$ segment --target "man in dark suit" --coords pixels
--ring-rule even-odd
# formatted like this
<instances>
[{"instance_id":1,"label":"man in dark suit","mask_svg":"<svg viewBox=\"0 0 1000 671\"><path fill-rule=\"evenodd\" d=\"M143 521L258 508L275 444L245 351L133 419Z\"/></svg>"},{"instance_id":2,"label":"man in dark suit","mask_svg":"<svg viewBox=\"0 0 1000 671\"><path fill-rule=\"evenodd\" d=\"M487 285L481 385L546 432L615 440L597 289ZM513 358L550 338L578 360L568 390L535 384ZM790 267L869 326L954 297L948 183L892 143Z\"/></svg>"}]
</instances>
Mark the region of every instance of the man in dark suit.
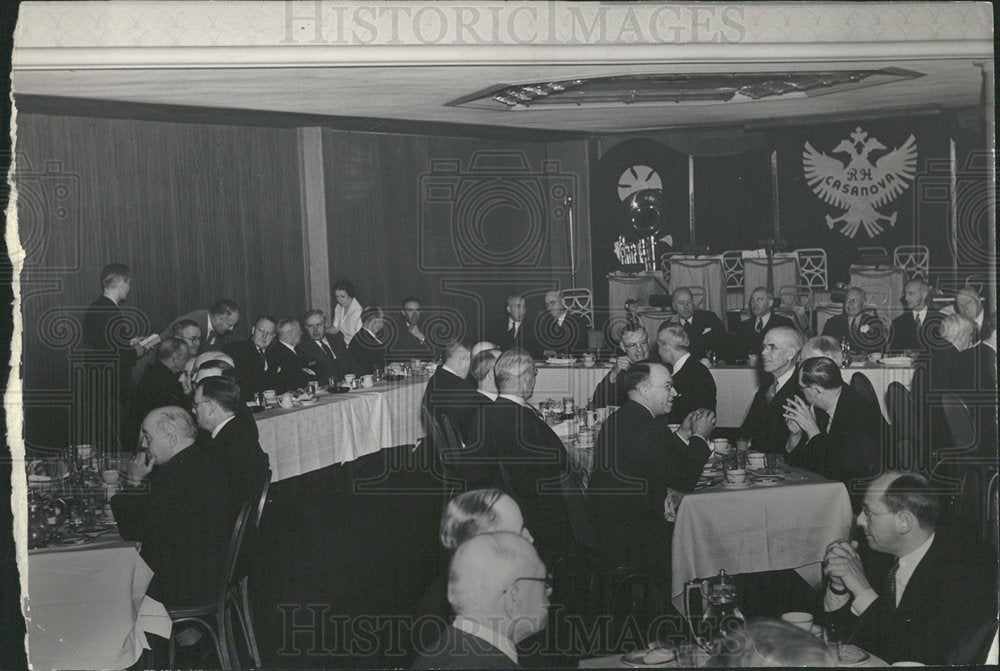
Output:
<instances>
[{"instance_id":1,"label":"man in dark suit","mask_svg":"<svg viewBox=\"0 0 1000 671\"><path fill-rule=\"evenodd\" d=\"M154 362L146 368L137 388L133 406L133 416L137 436L138 429L146 415L155 408L169 406L180 406L184 404L184 391L178 378L190 356L187 344L178 338L170 338L159 343L156 348Z\"/></svg>"},{"instance_id":2,"label":"man in dark suit","mask_svg":"<svg viewBox=\"0 0 1000 671\"><path fill-rule=\"evenodd\" d=\"M500 355L500 351L496 349L486 349L473 356L471 360L469 377L476 385L476 389L469 399L467 408L460 418L459 429L463 436L478 435L479 429L472 427L472 423L482 421L482 407L490 405L499 397L495 381L494 367L496 360Z\"/></svg>"},{"instance_id":3,"label":"man in dark suit","mask_svg":"<svg viewBox=\"0 0 1000 671\"><path fill-rule=\"evenodd\" d=\"M996 328L997 316L995 312L986 313L983 306L983 299L973 287L966 286L958 290L955 300L955 312L973 321L976 326L974 343L984 338Z\"/></svg>"},{"instance_id":4,"label":"man in dark suit","mask_svg":"<svg viewBox=\"0 0 1000 671\"><path fill-rule=\"evenodd\" d=\"M844 305L844 312L829 319L824 325L823 335L835 338L840 343L846 339L850 350L854 352L866 352L881 351L886 343L886 327L875 314L863 311L867 297L864 289L853 287L847 290Z\"/></svg>"},{"instance_id":5,"label":"man in dark suit","mask_svg":"<svg viewBox=\"0 0 1000 671\"><path fill-rule=\"evenodd\" d=\"M687 334L690 344L688 348L693 358L699 360L706 357L706 351L710 350L721 356L725 355L724 351L726 334L723 324L715 313L707 310L695 309L693 296L690 290L682 288L673 293L672 304L675 315L667 322L681 326Z\"/></svg>"},{"instance_id":6,"label":"man in dark suit","mask_svg":"<svg viewBox=\"0 0 1000 671\"><path fill-rule=\"evenodd\" d=\"M799 372L800 396L790 398L784 407L786 423L790 433L786 446L788 463L822 475L828 479L843 482L856 503L855 510L860 510L860 483L877 474L881 465L881 439L883 422L880 409L863 400L850 386L844 384L840 368L828 357L806 359L801 365Z\"/></svg>"},{"instance_id":7,"label":"man in dark suit","mask_svg":"<svg viewBox=\"0 0 1000 671\"><path fill-rule=\"evenodd\" d=\"M421 309L421 301L415 296L406 296L400 308L400 316L395 322L389 348L388 358L393 361L408 361L412 359L428 359L434 357L434 350L432 346L420 325Z\"/></svg>"},{"instance_id":8,"label":"man in dark suit","mask_svg":"<svg viewBox=\"0 0 1000 671\"><path fill-rule=\"evenodd\" d=\"M620 409L610 415L602 427L595 450L594 467L587 492L587 502L594 528L596 546L613 566L625 564L655 576L668 576L667 563L670 545L670 528L664 517L664 502L670 487L684 493L692 491L711 452L707 440L714 428L715 416L713 411L698 409L685 418L675 435L660 418L668 413L676 396L669 371L661 364L635 364L622 375L619 383L626 390L627 399Z\"/></svg>"},{"instance_id":9,"label":"man in dark suit","mask_svg":"<svg viewBox=\"0 0 1000 671\"><path fill-rule=\"evenodd\" d=\"M190 320L201 326L203 337L203 351L215 349L222 349L223 345L233 341L233 331L240 318L240 309L237 303L229 299L221 299L214 302L207 310L203 309L195 310L178 317L161 334L161 339L165 339L170 336L175 325L182 320Z\"/></svg>"},{"instance_id":10,"label":"man in dark suit","mask_svg":"<svg viewBox=\"0 0 1000 671\"><path fill-rule=\"evenodd\" d=\"M530 320L526 318L526 301L524 297L516 294L507 297L506 313L503 318L490 322L485 329L486 339L497 344L502 351L517 348L525 350L535 358L541 358L542 353L539 348Z\"/></svg>"},{"instance_id":11,"label":"man in dark suit","mask_svg":"<svg viewBox=\"0 0 1000 671\"><path fill-rule=\"evenodd\" d=\"M112 263L103 268L101 273L102 293L89 307L84 316L83 335L86 348L92 352L115 355L116 377L118 384L117 393L95 400L101 404L100 412L109 418L118 415L118 424L112 427L115 434L114 439L119 441L123 449L133 449L136 437L129 433L130 407L134 392L132 373L138 359L145 355L147 349L139 344L140 338L133 338L127 343L113 340L113 335L120 331L116 326L124 326L130 318L119 306L125 301L130 289L130 271L127 265ZM95 441L102 437L94 436Z\"/></svg>"},{"instance_id":12,"label":"man in dark suit","mask_svg":"<svg viewBox=\"0 0 1000 671\"><path fill-rule=\"evenodd\" d=\"M716 385L710 371L688 351L689 337L685 329L678 325L672 325L667 321L660 329L657 338L657 349L661 362L669 366L672 374L673 386L678 395L674 400L666 421L673 424L680 424L687 415L696 409L703 408L716 412Z\"/></svg>"},{"instance_id":13,"label":"man in dark suit","mask_svg":"<svg viewBox=\"0 0 1000 671\"><path fill-rule=\"evenodd\" d=\"M348 350L362 374L372 374L376 368L384 370L386 363L386 345L382 338L384 322L384 314L378 305L369 305L363 309L361 315L362 327L351 340Z\"/></svg>"},{"instance_id":14,"label":"man in dark suit","mask_svg":"<svg viewBox=\"0 0 1000 671\"><path fill-rule=\"evenodd\" d=\"M360 373L359 367L348 352L342 334L333 335L327 332L328 320L322 310L314 309L306 312L302 321L306 334L296 348L303 369L322 386L327 386L331 378L342 381L347 373Z\"/></svg>"},{"instance_id":15,"label":"man in dark suit","mask_svg":"<svg viewBox=\"0 0 1000 671\"><path fill-rule=\"evenodd\" d=\"M530 355L522 350L508 350L497 359L494 369L499 396L495 402L482 408L482 420L471 424L473 431L467 438L467 455L477 461L461 464L463 475L470 485L493 486L505 491L518 503L543 559L553 564L570 550L572 537L564 492L571 487L571 476L565 448L561 440L527 402L534 390L536 368Z\"/></svg>"},{"instance_id":16,"label":"man in dark suit","mask_svg":"<svg viewBox=\"0 0 1000 671\"><path fill-rule=\"evenodd\" d=\"M793 322L787 318L772 312L774 302L772 294L763 287L756 287L751 294L749 302L751 318L740 323L734 331L730 340L729 355L729 361L745 361L750 354L758 354L761 350L764 336L770 329L781 326L795 329Z\"/></svg>"},{"instance_id":17,"label":"man in dark suit","mask_svg":"<svg viewBox=\"0 0 1000 671\"><path fill-rule=\"evenodd\" d=\"M233 359L235 371L235 378L239 385L243 400L248 401L254 398L257 393L274 388L273 371L267 358L267 350L272 344L277 333L277 320L267 314L258 317L252 329L250 340L233 342L225 345L223 351Z\"/></svg>"},{"instance_id":18,"label":"man in dark suit","mask_svg":"<svg viewBox=\"0 0 1000 671\"><path fill-rule=\"evenodd\" d=\"M529 541L517 534L508 531L475 535L458 547L450 564L448 584L448 599L457 615L454 622L446 627L439 641L421 652L411 669L495 669L520 668L516 644L545 628L548 616L551 581L545 565Z\"/></svg>"},{"instance_id":19,"label":"man in dark suit","mask_svg":"<svg viewBox=\"0 0 1000 671\"><path fill-rule=\"evenodd\" d=\"M110 500L119 533L123 539L141 542L141 555L155 574L145 593L170 608L211 602L217 598L218 583L236 513L242 501L234 497L227 471L223 464L195 445L196 428L190 414L180 407L164 407L151 411L143 421L141 443L145 451L138 453L128 465L124 489ZM145 482L155 467L156 475Z\"/></svg>"},{"instance_id":20,"label":"man in dark suit","mask_svg":"<svg viewBox=\"0 0 1000 671\"><path fill-rule=\"evenodd\" d=\"M306 386L311 376L304 368L296 349L302 338L302 331L298 320L293 318L286 318L279 321L277 327L277 339L268 349L266 353L268 369L278 394L302 388Z\"/></svg>"},{"instance_id":21,"label":"man in dark suit","mask_svg":"<svg viewBox=\"0 0 1000 671\"><path fill-rule=\"evenodd\" d=\"M435 372L429 380L424 393L423 404L433 417L437 418L441 415L447 415L457 427L470 406L472 396L475 392L473 385L467 378L470 366L470 349L460 341L454 341L448 345L445 355L445 361Z\"/></svg>"},{"instance_id":22,"label":"man in dark suit","mask_svg":"<svg viewBox=\"0 0 1000 671\"><path fill-rule=\"evenodd\" d=\"M761 357L765 373L764 380L754 398L739 431L740 442L750 441L755 451L780 454L785 453L789 431L784 416L784 404L800 391L796 369L799 353L803 344L802 335L794 328L781 326L770 329L764 336Z\"/></svg>"},{"instance_id":23,"label":"man in dark suit","mask_svg":"<svg viewBox=\"0 0 1000 671\"><path fill-rule=\"evenodd\" d=\"M545 295L546 312L539 316L534 332L538 345L544 356L577 355L587 351L589 340L589 329L583 318L569 312L565 304L562 291L548 291Z\"/></svg>"},{"instance_id":24,"label":"man in dark suit","mask_svg":"<svg viewBox=\"0 0 1000 671\"><path fill-rule=\"evenodd\" d=\"M941 313L928 307L929 285L921 279L915 279L905 285L902 301L907 311L893 320L891 327L891 337L887 349L892 352L913 351L926 354L933 343L938 340L937 330L943 317Z\"/></svg>"},{"instance_id":25,"label":"man in dark suit","mask_svg":"<svg viewBox=\"0 0 1000 671\"><path fill-rule=\"evenodd\" d=\"M594 409L603 408L610 405L621 406L626 398L626 394L616 383L621 374L635 364L648 362L650 358L649 341L648 334L642 326L626 326L621 333L619 345L622 354L616 358L614 366L610 372L599 382L593 394L591 403Z\"/></svg>"},{"instance_id":26,"label":"man in dark suit","mask_svg":"<svg viewBox=\"0 0 1000 671\"><path fill-rule=\"evenodd\" d=\"M258 429L251 415L245 411L245 407L240 398L238 385L232 380L222 377L211 377L200 381L195 389L193 407L198 426L208 432L210 439L203 447L222 463L241 503L262 484L264 475L269 467L269 457L260 447Z\"/></svg>"},{"instance_id":27,"label":"man in dark suit","mask_svg":"<svg viewBox=\"0 0 1000 671\"><path fill-rule=\"evenodd\" d=\"M962 638L996 615L996 578L978 565L967 552L957 549L937 526L939 503L933 487L922 475L890 472L873 482L864 498L862 511L857 520L869 547L876 552L862 560L855 541L838 540L828 546L822 566L829 579L823 605L828 617L840 623L854 644L888 662L913 661L929 665L946 665L949 652Z\"/></svg>"}]
</instances>

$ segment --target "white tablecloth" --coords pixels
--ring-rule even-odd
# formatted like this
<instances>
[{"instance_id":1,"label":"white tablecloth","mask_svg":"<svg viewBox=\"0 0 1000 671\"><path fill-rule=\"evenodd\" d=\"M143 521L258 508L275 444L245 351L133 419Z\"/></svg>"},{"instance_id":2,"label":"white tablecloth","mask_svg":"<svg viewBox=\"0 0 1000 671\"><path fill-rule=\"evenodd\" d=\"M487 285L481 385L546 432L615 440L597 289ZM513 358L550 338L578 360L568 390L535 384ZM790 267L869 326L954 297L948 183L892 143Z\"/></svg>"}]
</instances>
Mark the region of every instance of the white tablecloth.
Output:
<instances>
[{"instance_id":1,"label":"white tablecloth","mask_svg":"<svg viewBox=\"0 0 1000 671\"><path fill-rule=\"evenodd\" d=\"M571 395L578 406L585 406L592 396L597 384L610 371L610 366L603 364L589 369L581 366L565 367L551 367L539 364L535 390L531 402L535 404L546 398L560 399ZM759 373L752 368L724 366L710 369L717 386L717 427L740 427L759 386ZM898 381L909 389L915 369L878 366L864 367L843 369L844 380L848 383L855 372L860 371L871 381L878 397L882 414L888 419L884 396L888 383Z\"/></svg>"},{"instance_id":2,"label":"white tablecloth","mask_svg":"<svg viewBox=\"0 0 1000 671\"><path fill-rule=\"evenodd\" d=\"M172 623L163 604L144 595L153 573L132 544L119 541L63 548L56 547L30 551L28 557L28 593L27 608L28 660L33 669L124 669L136 662L144 649L148 647L146 632L169 638Z\"/></svg>"},{"instance_id":3,"label":"white tablecloth","mask_svg":"<svg viewBox=\"0 0 1000 671\"><path fill-rule=\"evenodd\" d=\"M839 538L847 538L852 522L852 509L846 488L842 483L828 481L805 471L794 468L787 481L774 486L752 486L742 489L726 489L719 486L684 496L678 509L672 542L671 599L683 613L683 591L686 581L714 576L723 568L729 575L795 568L814 587L821 585L821 564L827 544Z\"/></svg>"},{"instance_id":4,"label":"white tablecloth","mask_svg":"<svg viewBox=\"0 0 1000 671\"><path fill-rule=\"evenodd\" d=\"M269 456L273 482L278 481L341 463L348 462L389 447L416 443L423 435L420 417L420 404L428 378L421 377L401 382L381 383L367 389L356 389L344 394L331 395L323 391L315 404L286 409L275 408L256 415L261 447Z\"/></svg>"}]
</instances>

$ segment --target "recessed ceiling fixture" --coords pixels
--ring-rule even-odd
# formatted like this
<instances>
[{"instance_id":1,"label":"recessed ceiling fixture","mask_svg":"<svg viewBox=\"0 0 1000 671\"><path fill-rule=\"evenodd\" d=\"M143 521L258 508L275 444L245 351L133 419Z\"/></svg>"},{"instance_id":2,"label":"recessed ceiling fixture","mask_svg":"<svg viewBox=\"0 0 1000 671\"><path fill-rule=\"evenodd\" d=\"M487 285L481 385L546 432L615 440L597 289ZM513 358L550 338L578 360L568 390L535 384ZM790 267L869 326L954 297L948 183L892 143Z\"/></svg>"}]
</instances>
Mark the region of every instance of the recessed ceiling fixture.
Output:
<instances>
[{"instance_id":1,"label":"recessed ceiling fixture","mask_svg":"<svg viewBox=\"0 0 1000 671\"><path fill-rule=\"evenodd\" d=\"M553 109L571 107L612 107L621 105L735 103L750 102L766 98L799 98L828 94L861 87L876 86L896 81L921 77L922 73L896 68L886 68L877 70L867 70L726 74L712 73L631 75L512 84L499 84L447 103L448 106L493 110Z\"/></svg>"}]
</instances>

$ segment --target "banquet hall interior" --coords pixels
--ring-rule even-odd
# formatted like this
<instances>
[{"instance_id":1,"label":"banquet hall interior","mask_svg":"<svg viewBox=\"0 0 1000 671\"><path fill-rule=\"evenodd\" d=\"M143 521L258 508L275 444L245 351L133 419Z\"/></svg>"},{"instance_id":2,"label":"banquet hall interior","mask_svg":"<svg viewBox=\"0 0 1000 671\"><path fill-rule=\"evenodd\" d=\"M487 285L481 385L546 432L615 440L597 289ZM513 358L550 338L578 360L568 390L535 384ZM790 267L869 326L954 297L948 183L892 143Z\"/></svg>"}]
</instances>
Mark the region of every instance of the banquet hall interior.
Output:
<instances>
[{"instance_id":1,"label":"banquet hall interior","mask_svg":"<svg viewBox=\"0 0 1000 671\"><path fill-rule=\"evenodd\" d=\"M17 391L6 404L15 486L31 495L15 505L30 659L36 668L121 668L154 663L138 623L145 614L173 639L190 628L130 581L149 572L119 521L118 554L97 555L86 533L66 536L35 521L58 517L86 529L113 511L109 500L150 438L134 397L150 368L167 366L202 434L217 438L205 408L220 392L195 377L217 334L248 417L270 468L261 509L251 505L246 576L240 583L257 651L235 625L233 665L273 668L399 668L416 660L427 598L449 574L440 516L447 500L464 490L442 470L437 446L450 440L429 404L434 379L463 353L477 366L473 344L505 337L535 360L528 399L567 447L559 459L583 481L577 493L594 510L595 455L625 393L600 413L600 384L643 387L616 372L647 365L626 343L643 332L653 371L682 369L667 353L673 336L711 371L711 420L677 417L686 448L717 447L693 493L668 495L669 558L631 583L602 570L600 546L576 533L568 561L550 563L543 516L515 495L554 586L548 629L518 654L521 667L574 667L662 644L690 645L686 582L733 575L747 620L797 612L822 613L827 546L872 510L864 491L880 474L903 469L928 477L941 501L940 522L987 555L996 552L996 301L993 24L990 5L978 3L419 3L374 7L363 3L23 2L20 7L11 64L16 224L8 232L20 321L14 356ZM765 396L772 365L763 313L796 333L795 356L813 336L833 335L832 353L847 389L870 402L877 418L877 465L866 478L839 480L787 458L789 469L741 488L727 474L746 468L747 419ZM271 349L299 352L298 381L249 391L236 345L273 337L263 371L282 370ZM86 626L116 591L124 593L129 644L87 642L68 654L57 635L89 637ZM958 346L945 329L927 352L896 340L916 301L972 337ZM311 343L310 314L338 338L329 357L355 363L348 376L317 374L298 342ZM95 351L88 339L94 300L124 282L109 335L131 356ZM97 511L76 511L49 464L63 464L81 488L91 467ZM211 637L176 648L178 666L221 668ZM562 306L583 329L575 343L545 346L542 324L563 326ZM814 416L823 403L822 382L806 382L805 353L789 368ZM713 325L687 336L684 298ZM201 359L183 342L184 316L199 328ZM859 337L835 328L854 308L863 311ZM364 348L370 324L383 357L369 366ZM418 350L393 357L394 342L412 334ZM73 604L73 592L89 581L101 595L82 599ZM3 583L16 582L16 566L5 554ZM740 514L768 521L736 541L748 524ZM488 383L509 378L489 360ZM952 372L969 359L968 387ZM614 636L586 628L605 617ZM236 320L229 333L214 321L220 313ZM111 633L118 615L106 615L99 635ZM766 451L758 432L749 456ZM945 364L937 349L960 349ZM714 462L722 480L705 480Z\"/></svg>"}]
</instances>

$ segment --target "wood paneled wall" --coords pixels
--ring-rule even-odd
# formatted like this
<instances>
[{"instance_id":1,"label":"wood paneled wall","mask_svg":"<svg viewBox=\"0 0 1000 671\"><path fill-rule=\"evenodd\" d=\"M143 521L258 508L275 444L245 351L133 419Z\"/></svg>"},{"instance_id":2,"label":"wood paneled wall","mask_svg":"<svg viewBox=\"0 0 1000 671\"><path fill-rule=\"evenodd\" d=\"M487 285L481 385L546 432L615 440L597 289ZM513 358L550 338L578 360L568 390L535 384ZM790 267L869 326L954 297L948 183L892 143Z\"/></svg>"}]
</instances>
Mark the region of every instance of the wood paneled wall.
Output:
<instances>
[{"instance_id":1,"label":"wood paneled wall","mask_svg":"<svg viewBox=\"0 0 1000 671\"><path fill-rule=\"evenodd\" d=\"M82 320L83 311L100 293L100 270L108 262L124 262L132 268L132 287L128 301L148 324L148 332L159 331L178 315L226 296L240 303L244 314L238 329L245 333L248 320L261 311L298 316L305 307L303 256L295 129L24 114L17 118L16 156L20 197L19 230L26 255L22 286L24 380L28 444L58 445L65 438L69 412L66 400L72 342L53 315Z\"/></svg>"},{"instance_id":2,"label":"wood paneled wall","mask_svg":"<svg viewBox=\"0 0 1000 671\"><path fill-rule=\"evenodd\" d=\"M512 290L529 293L529 312L542 310L542 294L552 286L572 286L569 269L568 226L563 197L573 195L575 202L578 286L589 285L589 211L586 143L582 141L551 143L327 131L324 149L331 282L343 276L355 282L362 305L377 303L394 311L406 294L418 295L445 333L480 339L483 323L503 312L505 296Z\"/></svg>"}]
</instances>

